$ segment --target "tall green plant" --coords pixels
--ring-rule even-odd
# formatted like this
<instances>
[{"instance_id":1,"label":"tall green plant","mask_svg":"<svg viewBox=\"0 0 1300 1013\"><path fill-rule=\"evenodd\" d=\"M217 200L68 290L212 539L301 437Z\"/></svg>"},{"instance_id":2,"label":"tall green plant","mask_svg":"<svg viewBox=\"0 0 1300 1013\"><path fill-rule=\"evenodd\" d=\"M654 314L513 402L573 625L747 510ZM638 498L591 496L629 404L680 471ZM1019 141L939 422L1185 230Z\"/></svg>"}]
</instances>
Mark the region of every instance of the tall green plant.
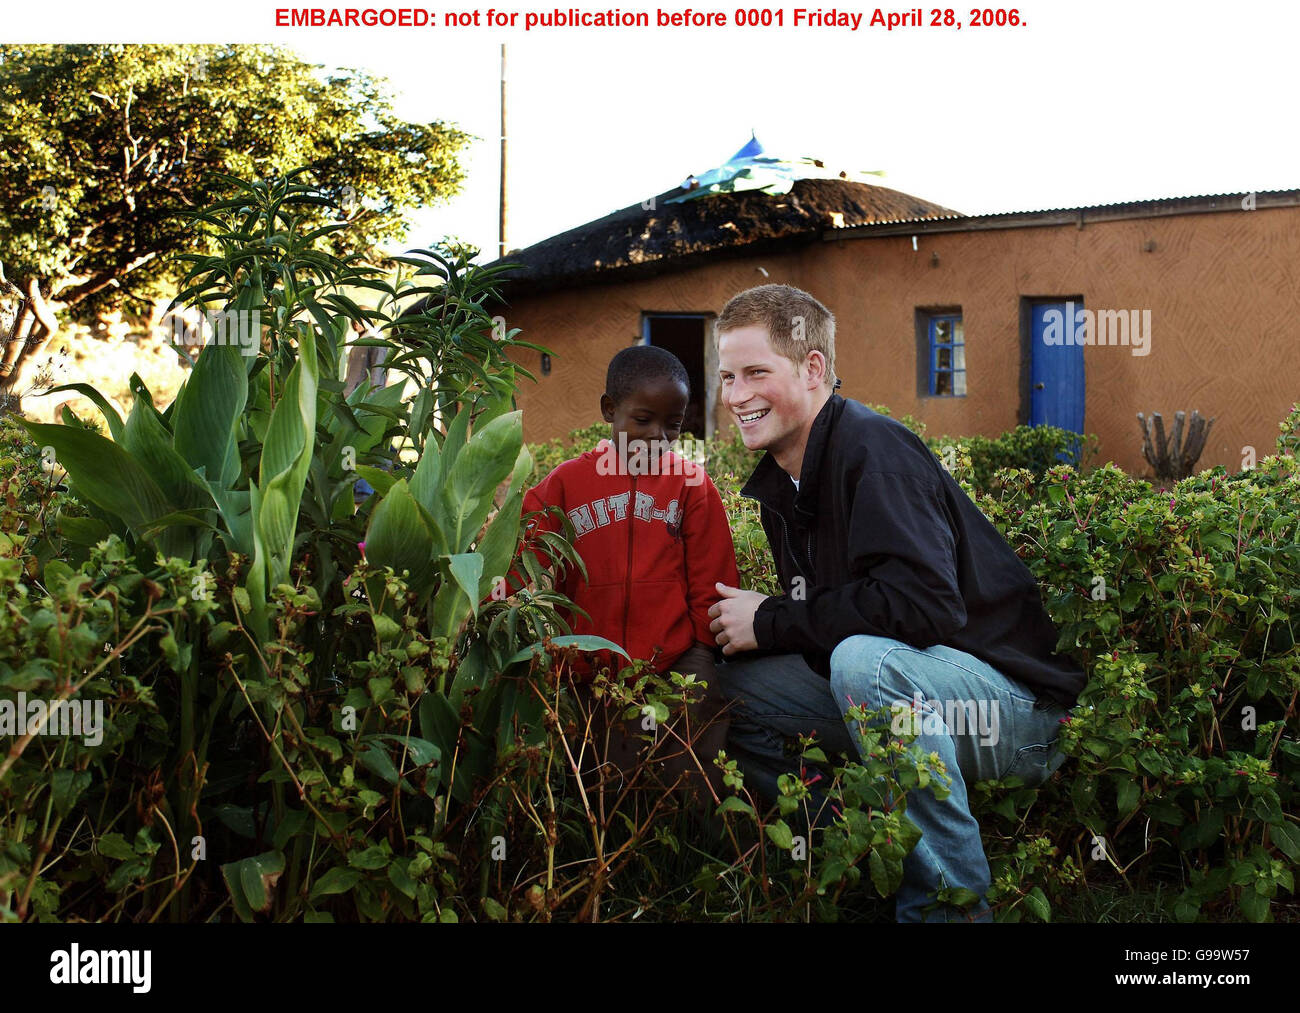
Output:
<instances>
[{"instance_id":1,"label":"tall green plant","mask_svg":"<svg viewBox=\"0 0 1300 1013\"><path fill-rule=\"evenodd\" d=\"M104 415L112 440L79 426L26 425L40 445L52 447L78 496L94 506L106 527L86 534L89 539L114 531L134 544L192 561L210 556L215 536L223 553L253 558L240 601L247 601L249 627L258 640L267 637L267 589L286 582L295 552L307 541L318 564L316 587L319 594L357 562L364 518L354 519L352 487L367 467L393 468L395 438L420 451L433 446L432 475L438 466L436 416L464 401L472 415L482 422L508 408L519 369L505 355L518 331L503 332L484 309L499 270L470 272L463 256L452 261L433 250L401 259L396 282L356 256L339 259L317 249L324 235L349 227L344 223L306 230L303 225L327 198L298 171L278 180L253 183L223 176L237 196L188 215L220 243L220 255L181 257L190 267L175 304L215 314L250 340L208 344L193 362L193 372L170 409L159 413L138 377L131 381L136 400L125 423L99 393L80 383L64 387L90 396ZM366 384L345 398L340 377L343 358L351 346L387 345L389 369L417 383L413 404L403 407L401 382L375 391ZM379 295L377 307L363 310L352 297L367 290ZM355 321L369 328L368 337L348 342ZM402 312L401 300L421 299L418 312Z\"/></svg>"},{"instance_id":2,"label":"tall green plant","mask_svg":"<svg viewBox=\"0 0 1300 1013\"><path fill-rule=\"evenodd\" d=\"M106 435L65 410L63 426L22 422L38 447L49 449L86 516L59 515L57 537L73 549L70 562L90 565L106 538L142 572L187 566L188 598L210 604L202 613L179 613L167 629L161 669L150 663L151 678L174 679L160 695L167 757L149 755L165 789L170 825L179 841L211 829L213 814L250 801L235 787L263 774L272 797L250 803L250 819L287 827L309 815L291 804L287 785L303 793L297 764L312 752L304 730L321 718L318 700L334 696L348 671L368 672L367 701L380 700L378 725L353 741L356 756L386 776L387 749L433 755L385 715L379 661L398 620L409 635L414 621L399 574L408 572L425 631L407 660L421 660L426 677L402 676L415 692L437 700L423 710L446 723L453 753L462 718L446 695L484 689L510 665L526 671L531 653L519 649L563 628L546 592L522 604L491 600L493 578L506 572L517 542L520 507L530 462L510 400L523 371L507 357L518 336L487 313L500 270L474 268L465 257L426 250L399 259L394 278L356 256L336 258L320 250L322 238L346 223L310 229L304 223L328 199L302 173L254 183L223 176L235 196L188 215L221 248L217 255L184 257L189 270L175 304L219 315L227 341L210 341L192 358L193 370L172 406L159 410L144 383L133 377L134 404L125 421L97 390L74 384L104 415ZM405 401L405 383L344 393L342 361L351 347L387 345L389 374L415 381L414 398ZM284 842L291 847L289 875L297 878L320 833L335 842L339 830L319 811ZM360 573L373 649L353 624L325 621L357 606L342 577ZM512 688L496 694L483 742L505 743L497 728L514 712ZM352 489L364 475L381 491L357 509ZM51 559L39 578L60 583L69 576L67 564ZM170 900L182 918L192 901L188 883ZM474 773L490 773L495 748L477 757ZM239 893L231 892L238 913L263 909ZM496 487L509 477L505 501L490 519ZM239 759L251 734L263 752ZM367 336L352 340L357 323Z\"/></svg>"}]
</instances>

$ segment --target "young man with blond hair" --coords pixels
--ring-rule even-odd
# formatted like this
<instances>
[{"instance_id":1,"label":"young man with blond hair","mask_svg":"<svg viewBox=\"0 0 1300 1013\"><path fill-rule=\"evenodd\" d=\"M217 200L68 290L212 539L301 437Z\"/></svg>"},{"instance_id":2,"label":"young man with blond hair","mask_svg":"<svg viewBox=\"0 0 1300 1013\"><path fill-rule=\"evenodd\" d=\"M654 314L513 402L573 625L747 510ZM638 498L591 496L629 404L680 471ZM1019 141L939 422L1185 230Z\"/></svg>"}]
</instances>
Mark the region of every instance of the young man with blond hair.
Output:
<instances>
[{"instance_id":1,"label":"young man with blond hair","mask_svg":"<svg viewBox=\"0 0 1300 1013\"><path fill-rule=\"evenodd\" d=\"M720 688L733 704L729 744L751 786L772 802L780 775L798 768L797 735L815 733L824 749L854 754L855 742L843 714L853 703L872 709L919 706L917 745L940 756L952 780L948 797L940 802L928 788L910 792L907 812L923 836L906 860L897 900L898 921L991 920L985 896L991 877L965 787L971 781L1016 775L1031 786L1043 782L1064 759L1055 746L1060 724L1085 682L1077 664L1054 653L1057 637L1030 572L918 437L899 423L835 393L835 317L809 293L774 283L742 292L727 302L715 325L723 403L735 418L747 449L766 451L741 493L757 501L784 594L769 596L719 584L711 628L728 661L718 669ZM935 901L936 890L967 888L980 898L968 911ZM957 728L952 715L979 712L993 717L993 727Z\"/></svg>"}]
</instances>

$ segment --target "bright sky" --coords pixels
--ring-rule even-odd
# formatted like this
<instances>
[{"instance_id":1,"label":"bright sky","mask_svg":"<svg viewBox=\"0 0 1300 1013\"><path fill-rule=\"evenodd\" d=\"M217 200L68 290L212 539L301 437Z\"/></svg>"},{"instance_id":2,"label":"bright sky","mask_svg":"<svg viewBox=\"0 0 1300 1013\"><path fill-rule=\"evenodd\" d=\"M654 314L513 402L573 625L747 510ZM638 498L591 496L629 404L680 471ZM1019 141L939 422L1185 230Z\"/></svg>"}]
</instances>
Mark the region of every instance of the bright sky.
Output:
<instances>
[{"instance_id":1,"label":"bright sky","mask_svg":"<svg viewBox=\"0 0 1300 1013\"><path fill-rule=\"evenodd\" d=\"M494 253L497 234L499 44L508 43L511 247L528 245L670 188L689 174L719 165L747 141L752 126L770 154L815 156L839 168L886 170L882 183L972 214L1201 194L1300 187L1300 148L1291 114L1300 6L1259 0L1225 3L1052 0L1019 5L1025 28L868 30L873 7L807 8L865 13L860 30L790 26L795 6L785 6L785 28L510 30L441 27L445 10L474 10L472 3L433 6L437 28L275 28L274 10L294 0L223 0L218 16L195 5L185 14L171 0L115 5L79 0L61 5L57 25L31 4L5 14L11 41L263 41L287 44L312 62L366 68L391 80L399 114L413 120L445 119L482 138L467 154L468 185L452 204L413 212L412 247L451 233ZM504 4L503 10L553 10L555 3ZM733 20L735 7L707 2ZM656 6L628 2L621 10L650 10ZM969 22L970 6L958 7L956 16Z\"/></svg>"}]
</instances>

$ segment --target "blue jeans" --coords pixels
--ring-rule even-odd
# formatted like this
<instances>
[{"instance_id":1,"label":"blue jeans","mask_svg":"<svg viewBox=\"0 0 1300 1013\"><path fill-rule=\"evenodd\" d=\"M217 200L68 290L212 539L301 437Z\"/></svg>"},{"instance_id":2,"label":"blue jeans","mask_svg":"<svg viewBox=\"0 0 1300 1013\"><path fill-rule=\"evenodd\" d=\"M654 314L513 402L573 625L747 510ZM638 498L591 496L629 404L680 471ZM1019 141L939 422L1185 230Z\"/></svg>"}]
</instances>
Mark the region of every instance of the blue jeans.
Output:
<instances>
[{"instance_id":1,"label":"blue jeans","mask_svg":"<svg viewBox=\"0 0 1300 1013\"><path fill-rule=\"evenodd\" d=\"M856 755L857 740L842 713L855 703L870 711L897 705L919 708L913 729L921 751L938 753L951 779L949 796L940 802L928 788L909 792L906 814L923 832L919 844L904 860L904 878L897 895L896 916L898 922L992 920L985 897L991 881L977 822L970 813L966 785L970 781L1017 776L1029 787L1042 783L1065 759L1055 746L1065 708L1051 702L1037 703L1032 691L970 655L941 645L922 650L889 638L859 635L841 641L831 655L831 683L808 667L800 655L768 655L717 666L720 690L732 704L728 744L752 788L769 803L776 798L778 776L799 770L797 736L815 731L823 749ZM944 887L968 888L981 898L968 912L944 905L932 911L934 891ZM814 788L814 811L827 812Z\"/></svg>"}]
</instances>

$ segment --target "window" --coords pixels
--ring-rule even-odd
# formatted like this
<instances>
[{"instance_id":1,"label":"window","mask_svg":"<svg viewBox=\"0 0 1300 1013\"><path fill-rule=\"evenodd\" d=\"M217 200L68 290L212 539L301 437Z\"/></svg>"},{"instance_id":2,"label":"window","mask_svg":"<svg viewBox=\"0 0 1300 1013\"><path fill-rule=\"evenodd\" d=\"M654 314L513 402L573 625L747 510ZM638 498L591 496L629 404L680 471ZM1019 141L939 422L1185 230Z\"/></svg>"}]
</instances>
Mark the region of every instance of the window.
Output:
<instances>
[{"instance_id":1,"label":"window","mask_svg":"<svg viewBox=\"0 0 1300 1013\"><path fill-rule=\"evenodd\" d=\"M917 311L918 365L925 364L918 370L919 394L938 397L965 396L967 392L964 334L960 308L955 310Z\"/></svg>"}]
</instances>

